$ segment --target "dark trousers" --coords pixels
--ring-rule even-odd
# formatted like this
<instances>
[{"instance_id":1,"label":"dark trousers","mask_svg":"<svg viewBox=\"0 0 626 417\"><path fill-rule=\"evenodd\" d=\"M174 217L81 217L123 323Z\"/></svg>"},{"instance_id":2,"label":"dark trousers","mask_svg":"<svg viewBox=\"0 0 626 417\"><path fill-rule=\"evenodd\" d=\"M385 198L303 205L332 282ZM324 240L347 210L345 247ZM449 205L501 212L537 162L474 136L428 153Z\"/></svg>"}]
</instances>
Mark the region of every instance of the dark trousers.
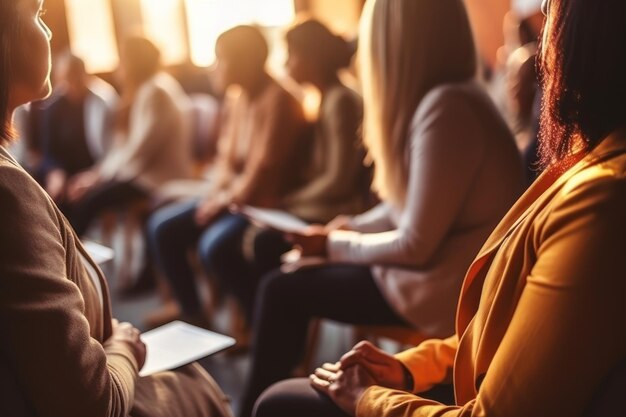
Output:
<instances>
[{"instance_id":1,"label":"dark trousers","mask_svg":"<svg viewBox=\"0 0 626 417\"><path fill-rule=\"evenodd\" d=\"M248 221L239 216L227 213L221 215L206 227L201 227L196 224L194 218L197 205L197 201L190 202L177 203L161 209L152 215L148 222L149 245L153 258L171 285L174 293L181 307L183 314L192 316L200 313L202 308L195 282L195 277L187 256L189 250L196 245L203 265L208 272L220 275L211 261L219 258L218 268L227 266L235 277L242 265L241 243L242 237L248 225Z\"/></svg>"},{"instance_id":2,"label":"dark trousers","mask_svg":"<svg viewBox=\"0 0 626 417\"><path fill-rule=\"evenodd\" d=\"M94 188L86 193L80 201L70 207L66 208L69 220L78 236L84 235L88 228L96 217L104 210L122 208L133 202L144 198L148 198L149 194L146 190L132 182L123 182L112 180L98 185Z\"/></svg>"},{"instance_id":3,"label":"dark trousers","mask_svg":"<svg viewBox=\"0 0 626 417\"><path fill-rule=\"evenodd\" d=\"M216 278L223 289L236 298L242 308L248 323L252 323L252 317L257 290L263 276L280 265L280 259L282 254L291 248L283 238L281 233L266 230L257 234L253 242L254 259L247 259L243 252L243 235L249 230L250 224L243 216L229 214L215 225L211 226L209 233L215 237L212 238L205 233L201 238L198 247L201 260L206 271Z\"/></svg>"},{"instance_id":4,"label":"dark trousers","mask_svg":"<svg viewBox=\"0 0 626 417\"><path fill-rule=\"evenodd\" d=\"M294 368L302 359L306 346L308 326L311 319L315 317L324 318L351 324L385 325L409 325L391 309L377 287L369 267L349 265L334 265L304 268L293 273L284 274L277 270L262 279L256 301L253 331L252 357L251 372L244 394L240 417L250 417L255 400L268 387L278 381L288 378Z\"/></svg>"},{"instance_id":5,"label":"dark trousers","mask_svg":"<svg viewBox=\"0 0 626 417\"><path fill-rule=\"evenodd\" d=\"M270 387L261 395L254 408L253 417L348 417L328 396L313 389L308 378L299 378L282 381ZM455 405L453 385L438 385L429 391L418 395L424 398L430 399L446 405Z\"/></svg>"}]
</instances>

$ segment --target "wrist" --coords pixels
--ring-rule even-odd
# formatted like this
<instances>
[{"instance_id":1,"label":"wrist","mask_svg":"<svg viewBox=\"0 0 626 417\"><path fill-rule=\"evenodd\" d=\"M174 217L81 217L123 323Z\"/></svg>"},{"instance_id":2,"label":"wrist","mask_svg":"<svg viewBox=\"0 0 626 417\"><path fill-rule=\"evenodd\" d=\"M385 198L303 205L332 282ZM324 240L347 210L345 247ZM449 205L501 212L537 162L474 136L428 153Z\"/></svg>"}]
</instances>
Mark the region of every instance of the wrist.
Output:
<instances>
[{"instance_id":1,"label":"wrist","mask_svg":"<svg viewBox=\"0 0 626 417\"><path fill-rule=\"evenodd\" d=\"M415 384L414 383L414 379L411 372L410 371L405 365L401 363L401 365L403 376L403 386L405 391L408 392L413 392Z\"/></svg>"}]
</instances>

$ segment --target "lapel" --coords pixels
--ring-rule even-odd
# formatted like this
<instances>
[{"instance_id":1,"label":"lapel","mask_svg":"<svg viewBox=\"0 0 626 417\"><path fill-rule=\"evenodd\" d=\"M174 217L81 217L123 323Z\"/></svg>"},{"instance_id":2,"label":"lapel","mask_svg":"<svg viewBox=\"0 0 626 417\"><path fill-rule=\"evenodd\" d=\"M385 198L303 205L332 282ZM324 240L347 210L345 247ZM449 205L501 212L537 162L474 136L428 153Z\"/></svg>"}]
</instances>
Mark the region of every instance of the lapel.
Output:
<instances>
[{"instance_id":1,"label":"lapel","mask_svg":"<svg viewBox=\"0 0 626 417\"><path fill-rule=\"evenodd\" d=\"M550 198L564 186L572 177L591 166L601 163L618 155L626 152L626 127L610 135L588 154L581 159L573 158L573 166L560 176L560 170L550 169L542 174L505 216L492 233L469 268L464 281L457 311L457 334L461 335L469 322L474 313L463 314L465 303L477 305L480 295L480 291L474 291L472 296L466 297L477 278L486 275L482 273L504 241L535 209L538 203Z\"/></svg>"}]
</instances>

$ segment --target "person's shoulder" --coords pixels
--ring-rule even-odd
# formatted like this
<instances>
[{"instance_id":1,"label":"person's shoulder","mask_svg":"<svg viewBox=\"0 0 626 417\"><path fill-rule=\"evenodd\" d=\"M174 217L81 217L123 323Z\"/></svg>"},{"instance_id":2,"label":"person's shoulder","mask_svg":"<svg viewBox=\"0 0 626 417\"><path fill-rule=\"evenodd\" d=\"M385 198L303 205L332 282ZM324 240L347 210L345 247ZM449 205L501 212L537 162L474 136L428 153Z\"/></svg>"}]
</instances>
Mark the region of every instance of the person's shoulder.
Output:
<instances>
[{"instance_id":1,"label":"person's shoulder","mask_svg":"<svg viewBox=\"0 0 626 417\"><path fill-rule=\"evenodd\" d=\"M589 189L599 189L605 187L625 190L624 194L626 197L626 151L613 157L595 163L591 163L568 179L563 189L566 195L578 190Z\"/></svg>"},{"instance_id":2,"label":"person's shoulder","mask_svg":"<svg viewBox=\"0 0 626 417\"><path fill-rule=\"evenodd\" d=\"M461 121L467 118L471 111L473 90L471 81L462 83L453 83L441 84L430 89L423 97L415 110L411 123L411 131L415 132L420 129L431 128L433 123L441 123L448 124L450 118Z\"/></svg>"},{"instance_id":3,"label":"person's shoulder","mask_svg":"<svg viewBox=\"0 0 626 417\"><path fill-rule=\"evenodd\" d=\"M0 152L0 188L6 192L23 193L27 192L35 187L38 187L30 175L23 170L8 154L3 148Z\"/></svg>"},{"instance_id":4,"label":"person's shoulder","mask_svg":"<svg viewBox=\"0 0 626 417\"><path fill-rule=\"evenodd\" d=\"M473 101L478 97L482 98L485 94L481 87L474 80L462 82L441 84L433 88L426 93L419 105L418 111L426 111L437 107L456 106L471 106Z\"/></svg>"},{"instance_id":5,"label":"person's shoulder","mask_svg":"<svg viewBox=\"0 0 626 417\"><path fill-rule=\"evenodd\" d=\"M170 111L177 108L179 113L190 107L189 99L179 82L175 78L169 74L164 72L159 72L143 84L137 96L137 101L143 103L158 103L155 109L166 111Z\"/></svg>"},{"instance_id":6,"label":"person's shoulder","mask_svg":"<svg viewBox=\"0 0 626 417\"><path fill-rule=\"evenodd\" d=\"M332 88L325 94L324 101L324 106L332 111L347 107L362 107L362 98L356 91L342 84L338 84Z\"/></svg>"},{"instance_id":7,"label":"person's shoulder","mask_svg":"<svg viewBox=\"0 0 626 417\"><path fill-rule=\"evenodd\" d=\"M500 114L482 86L477 81L470 80L463 82L442 84L433 88L424 96L415 112L412 122L412 127L429 126L431 121L447 124L454 119L454 126L463 126L469 135L472 131L479 136L484 136L484 140L489 138L483 132L488 131L497 132L496 136L503 136L510 137L510 132Z\"/></svg>"},{"instance_id":8,"label":"person's shoulder","mask_svg":"<svg viewBox=\"0 0 626 417\"><path fill-rule=\"evenodd\" d=\"M553 205L554 209L560 213L573 211L588 210L598 221L614 223L617 228L617 223L624 225L626 208L626 153L622 153L601 161L591 163L568 178L554 200Z\"/></svg>"},{"instance_id":9,"label":"person's shoulder","mask_svg":"<svg viewBox=\"0 0 626 417\"><path fill-rule=\"evenodd\" d=\"M165 72L161 71L145 82L142 88L152 94L157 95L176 96L184 94L182 87L175 77Z\"/></svg>"},{"instance_id":10,"label":"person's shoulder","mask_svg":"<svg viewBox=\"0 0 626 417\"><path fill-rule=\"evenodd\" d=\"M48 98L43 101L41 109L43 112L48 114L53 113L57 111L68 104L68 100L66 94L61 91L57 91L52 95Z\"/></svg>"},{"instance_id":11,"label":"person's shoulder","mask_svg":"<svg viewBox=\"0 0 626 417\"><path fill-rule=\"evenodd\" d=\"M281 112L289 112L296 113L299 117L303 112L301 102L296 97L294 93L288 89L285 85L272 78L265 91L259 104L267 111L272 112L277 109Z\"/></svg>"},{"instance_id":12,"label":"person's shoulder","mask_svg":"<svg viewBox=\"0 0 626 417\"><path fill-rule=\"evenodd\" d=\"M267 86L263 94L266 100L272 100L286 102L296 102L297 100L293 91L289 87L282 83L272 77L269 81Z\"/></svg>"},{"instance_id":13,"label":"person's shoulder","mask_svg":"<svg viewBox=\"0 0 626 417\"><path fill-rule=\"evenodd\" d=\"M93 96L106 102L115 102L118 98L118 94L114 87L110 84L102 79L96 76L91 76L88 81L87 87L89 91Z\"/></svg>"},{"instance_id":14,"label":"person's shoulder","mask_svg":"<svg viewBox=\"0 0 626 417\"><path fill-rule=\"evenodd\" d=\"M45 192L28 173L18 166L16 162L11 159L3 149L0 153L0 212L3 219L7 218L6 214L13 213L13 218L21 213L29 212L34 214L43 210L49 215L52 207L51 203Z\"/></svg>"}]
</instances>

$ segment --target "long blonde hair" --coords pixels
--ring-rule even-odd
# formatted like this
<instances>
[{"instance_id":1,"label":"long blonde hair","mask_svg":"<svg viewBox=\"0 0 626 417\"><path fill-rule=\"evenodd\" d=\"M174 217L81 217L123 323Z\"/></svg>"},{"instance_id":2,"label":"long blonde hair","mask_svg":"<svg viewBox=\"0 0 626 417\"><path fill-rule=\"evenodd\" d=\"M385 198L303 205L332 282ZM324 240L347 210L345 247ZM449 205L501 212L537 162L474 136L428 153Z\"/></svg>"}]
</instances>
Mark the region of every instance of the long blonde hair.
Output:
<instances>
[{"instance_id":1,"label":"long blonde hair","mask_svg":"<svg viewBox=\"0 0 626 417\"><path fill-rule=\"evenodd\" d=\"M359 67L362 82L365 107L364 122L364 141L368 149L370 159L375 165L373 188L382 199L400 206L404 205L407 193L409 164L408 151L409 130L412 118L421 101L429 91L438 85L468 80L475 76L477 64L476 53L469 21L462 0L368 0L365 6L360 28Z\"/></svg>"}]
</instances>

